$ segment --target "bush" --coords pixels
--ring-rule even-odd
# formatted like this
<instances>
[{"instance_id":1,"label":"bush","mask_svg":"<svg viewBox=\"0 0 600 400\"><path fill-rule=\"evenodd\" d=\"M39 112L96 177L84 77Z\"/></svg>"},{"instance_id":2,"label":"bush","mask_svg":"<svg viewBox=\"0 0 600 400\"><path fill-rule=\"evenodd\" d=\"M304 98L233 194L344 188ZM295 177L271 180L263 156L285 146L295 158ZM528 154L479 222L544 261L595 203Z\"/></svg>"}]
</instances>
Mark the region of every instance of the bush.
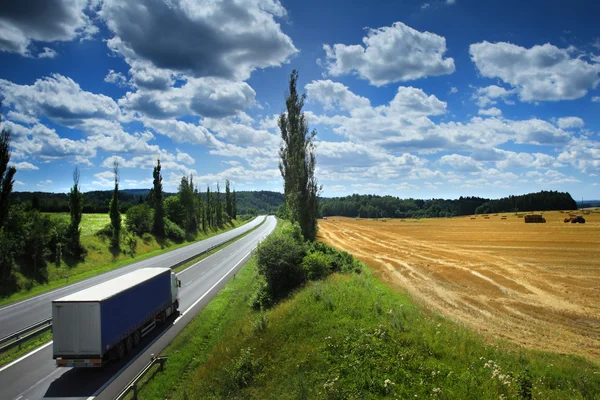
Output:
<instances>
[{"instance_id":1,"label":"bush","mask_svg":"<svg viewBox=\"0 0 600 400\"><path fill-rule=\"evenodd\" d=\"M331 272L332 262L332 258L320 251L316 251L309 254L305 256L302 262L302 268L306 276L310 280L315 280L322 279L328 276Z\"/></svg>"},{"instance_id":2,"label":"bush","mask_svg":"<svg viewBox=\"0 0 600 400\"><path fill-rule=\"evenodd\" d=\"M344 251L340 251L321 242L312 242L309 249L309 253L313 253L317 252L325 254L329 257L330 267L331 272L341 272L346 273L353 272L360 273L362 269L361 263L350 254Z\"/></svg>"},{"instance_id":3,"label":"bush","mask_svg":"<svg viewBox=\"0 0 600 400\"><path fill-rule=\"evenodd\" d=\"M165 223L165 233L166 237L175 241L182 242L185 238L185 233L178 225L167 218L164 219Z\"/></svg>"},{"instance_id":4,"label":"bush","mask_svg":"<svg viewBox=\"0 0 600 400\"><path fill-rule=\"evenodd\" d=\"M154 210L146 204L141 204L130 207L127 212L126 225L129 231L141 236L146 233L151 232L153 224Z\"/></svg>"},{"instance_id":5,"label":"bush","mask_svg":"<svg viewBox=\"0 0 600 400\"><path fill-rule=\"evenodd\" d=\"M305 278L304 272L301 265L303 259L306 254L306 248L301 236L300 228L295 224L292 228L284 229L279 233L270 235L258 248L257 252L258 270L260 274L264 276L266 283L266 290L270 297L274 302L286 296L293 290L298 287L304 282Z\"/></svg>"},{"instance_id":6,"label":"bush","mask_svg":"<svg viewBox=\"0 0 600 400\"><path fill-rule=\"evenodd\" d=\"M109 238L112 237L112 233L113 229L111 224L109 223L99 230L97 231L95 235L97 236Z\"/></svg>"}]
</instances>

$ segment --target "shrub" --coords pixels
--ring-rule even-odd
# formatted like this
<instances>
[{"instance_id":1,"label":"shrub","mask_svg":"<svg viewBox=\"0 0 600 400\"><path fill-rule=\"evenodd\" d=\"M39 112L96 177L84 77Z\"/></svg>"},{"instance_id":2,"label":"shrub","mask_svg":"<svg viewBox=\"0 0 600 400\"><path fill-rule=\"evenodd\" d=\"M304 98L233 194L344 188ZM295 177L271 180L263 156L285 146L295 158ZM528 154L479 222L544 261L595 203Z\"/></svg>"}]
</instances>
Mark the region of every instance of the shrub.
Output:
<instances>
[{"instance_id":1,"label":"shrub","mask_svg":"<svg viewBox=\"0 0 600 400\"><path fill-rule=\"evenodd\" d=\"M172 240L182 242L185 238L185 232L176 224L167 218L164 219L165 223L165 233L166 237L172 239Z\"/></svg>"},{"instance_id":2,"label":"shrub","mask_svg":"<svg viewBox=\"0 0 600 400\"><path fill-rule=\"evenodd\" d=\"M258 247L257 252L258 270L260 274L264 276L266 283L266 290L272 299L276 301L286 296L293 290L301 285L305 279L304 272L301 265L303 259L306 254L306 248L301 236L299 226L295 225L292 228L284 229L280 233L271 235Z\"/></svg>"},{"instance_id":3,"label":"shrub","mask_svg":"<svg viewBox=\"0 0 600 400\"><path fill-rule=\"evenodd\" d=\"M153 224L154 210L146 204L141 204L130 207L127 212L126 224L129 231L141 236L145 233L151 232Z\"/></svg>"},{"instance_id":4,"label":"shrub","mask_svg":"<svg viewBox=\"0 0 600 400\"><path fill-rule=\"evenodd\" d=\"M332 261L333 261L331 257L320 251L316 251L309 254L305 256L302 262L302 268L306 276L310 280L316 280L324 278L331 273Z\"/></svg>"},{"instance_id":5,"label":"shrub","mask_svg":"<svg viewBox=\"0 0 600 400\"><path fill-rule=\"evenodd\" d=\"M102 228L96 232L96 236L105 237L110 238L108 237L112 237L112 233L113 229L112 230L112 225L109 223Z\"/></svg>"}]
</instances>

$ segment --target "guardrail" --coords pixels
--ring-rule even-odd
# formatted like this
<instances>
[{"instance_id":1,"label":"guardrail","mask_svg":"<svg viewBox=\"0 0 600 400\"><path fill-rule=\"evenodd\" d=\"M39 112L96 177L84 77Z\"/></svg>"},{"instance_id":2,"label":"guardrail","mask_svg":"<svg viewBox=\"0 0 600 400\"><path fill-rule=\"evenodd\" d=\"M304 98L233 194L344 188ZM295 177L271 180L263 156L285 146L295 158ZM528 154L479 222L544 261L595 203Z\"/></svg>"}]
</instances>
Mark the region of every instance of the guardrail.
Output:
<instances>
[{"instance_id":1,"label":"guardrail","mask_svg":"<svg viewBox=\"0 0 600 400\"><path fill-rule=\"evenodd\" d=\"M125 388L116 398L115 400L122 400L131 392L133 392L133 399L136 400L138 399L138 383L143 377L154 365L158 363L160 364L159 371L164 371L164 363L167 361L168 357L156 357L152 354L151 360L143 369Z\"/></svg>"},{"instance_id":2,"label":"guardrail","mask_svg":"<svg viewBox=\"0 0 600 400\"><path fill-rule=\"evenodd\" d=\"M19 345L25 341L30 339L52 328L52 318L49 318L13 333L1 339L0 340L0 353Z\"/></svg>"},{"instance_id":3,"label":"guardrail","mask_svg":"<svg viewBox=\"0 0 600 400\"><path fill-rule=\"evenodd\" d=\"M0 353L19 345L25 341L30 339L52 328L52 317L25 328L11 334L1 339L0 340ZM249 231L241 233L226 241L212 246L207 249L196 254L171 266L170 269L175 269L180 266L185 264L202 255L210 252L217 248L226 244L261 226L266 221L266 217L259 225Z\"/></svg>"}]
</instances>

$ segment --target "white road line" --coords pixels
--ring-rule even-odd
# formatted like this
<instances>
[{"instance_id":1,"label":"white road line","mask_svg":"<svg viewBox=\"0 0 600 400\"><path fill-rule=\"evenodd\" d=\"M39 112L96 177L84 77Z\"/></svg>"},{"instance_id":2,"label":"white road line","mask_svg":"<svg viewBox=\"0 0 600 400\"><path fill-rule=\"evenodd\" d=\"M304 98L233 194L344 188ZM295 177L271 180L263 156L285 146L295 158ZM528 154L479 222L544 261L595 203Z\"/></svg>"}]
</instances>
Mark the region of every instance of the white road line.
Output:
<instances>
[{"instance_id":1,"label":"white road line","mask_svg":"<svg viewBox=\"0 0 600 400\"><path fill-rule=\"evenodd\" d=\"M0 367L0 372L1 372L16 364L21 361L34 354L47 347L53 343L52 339L51 341L46 344L41 346L27 354L16 360L5 366L1 368Z\"/></svg>"},{"instance_id":2,"label":"white road line","mask_svg":"<svg viewBox=\"0 0 600 400\"><path fill-rule=\"evenodd\" d=\"M221 282L243 261L244 261L247 256L255 249L253 248L245 255L225 274L198 299L187 309L182 313L180 315L174 322L175 325L186 313L187 313L195 306L205 297Z\"/></svg>"}]
</instances>

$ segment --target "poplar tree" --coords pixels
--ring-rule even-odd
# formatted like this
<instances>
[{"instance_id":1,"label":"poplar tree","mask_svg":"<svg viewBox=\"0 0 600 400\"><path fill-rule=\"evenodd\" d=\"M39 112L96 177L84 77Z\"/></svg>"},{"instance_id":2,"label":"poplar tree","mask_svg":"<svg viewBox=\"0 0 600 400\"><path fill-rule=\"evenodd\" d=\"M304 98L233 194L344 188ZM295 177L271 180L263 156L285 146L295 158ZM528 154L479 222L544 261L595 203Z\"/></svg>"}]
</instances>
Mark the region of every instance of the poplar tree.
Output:
<instances>
[{"instance_id":1,"label":"poplar tree","mask_svg":"<svg viewBox=\"0 0 600 400\"><path fill-rule=\"evenodd\" d=\"M157 164L153 171L153 181L152 198L151 198L154 209L154 213L153 230L156 236L163 237L165 233L164 228L164 217L165 213L164 208L162 186L162 181L160 159L158 159Z\"/></svg>"},{"instance_id":2,"label":"poplar tree","mask_svg":"<svg viewBox=\"0 0 600 400\"><path fill-rule=\"evenodd\" d=\"M232 204L232 217L233 219L237 219L237 206L236 193L234 189L233 193Z\"/></svg>"},{"instance_id":3,"label":"poplar tree","mask_svg":"<svg viewBox=\"0 0 600 400\"><path fill-rule=\"evenodd\" d=\"M119 166L118 161L114 160L113 167L114 174L115 186L112 199L110 203L110 210L109 212L111 221L112 231L112 235L111 244L113 248L119 249L120 247L121 216L119 209L118 189L119 181Z\"/></svg>"},{"instance_id":4,"label":"poplar tree","mask_svg":"<svg viewBox=\"0 0 600 400\"><path fill-rule=\"evenodd\" d=\"M230 223L233 216L232 200L231 197L230 184L229 180L226 180L226 212Z\"/></svg>"},{"instance_id":5,"label":"poplar tree","mask_svg":"<svg viewBox=\"0 0 600 400\"><path fill-rule=\"evenodd\" d=\"M8 215L10 195L12 191L14 182L14 176L17 170L14 166L8 166L10 159L10 131L2 127L0 135L0 216L0 228L2 228ZM2 116L0 112L0 124L2 121ZM1 101L0 103L0 109L1 107Z\"/></svg>"},{"instance_id":6,"label":"poplar tree","mask_svg":"<svg viewBox=\"0 0 600 400\"><path fill-rule=\"evenodd\" d=\"M316 134L315 130L309 133L308 122L302 110L306 96L306 94L299 95L296 88L299 73L294 69L290 76L288 91L286 95L286 106L287 112L282 112L277 123L281 132L282 142L279 152L280 159L279 168L284 181L284 198L291 222L298 222L305 240L315 240L317 228L318 194L320 190L314 173L316 165L315 146L314 142Z\"/></svg>"},{"instance_id":7,"label":"poplar tree","mask_svg":"<svg viewBox=\"0 0 600 400\"><path fill-rule=\"evenodd\" d=\"M216 202L215 213L216 211L216 223L219 228L223 226L222 210L222 206L220 196L220 190L219 183L217 183Z\"/></svg>"},{"instance_id":8,"label":"poplar tree","mask_svg":"<svg viewBox=\"0 0 600 400\"><path fill-rule=\"evenodd\" d=\"M211 197L210 188L211 187L207 186L206 197L206 215L207 225L210 229L211 228L213 227L212 218L212 212L211 207L212 209L211 201Z\"/></svg>"},{"instance_id":9,"label":"poplar tree","mask_svg":"<svg viewBox=\"0 0 600 400\"><path fill-rule=\"evenodd\" d=\"M68 196L69 200L70 219L69 232L70 240L69 247L70 253L77 257L80 256L82 248L80 241L80 225L82 218L82 211L83 207L82 194L79 188L80 172L77 166L73 172L73 186L70 191Z\"/></svg>"}]
</instances>

